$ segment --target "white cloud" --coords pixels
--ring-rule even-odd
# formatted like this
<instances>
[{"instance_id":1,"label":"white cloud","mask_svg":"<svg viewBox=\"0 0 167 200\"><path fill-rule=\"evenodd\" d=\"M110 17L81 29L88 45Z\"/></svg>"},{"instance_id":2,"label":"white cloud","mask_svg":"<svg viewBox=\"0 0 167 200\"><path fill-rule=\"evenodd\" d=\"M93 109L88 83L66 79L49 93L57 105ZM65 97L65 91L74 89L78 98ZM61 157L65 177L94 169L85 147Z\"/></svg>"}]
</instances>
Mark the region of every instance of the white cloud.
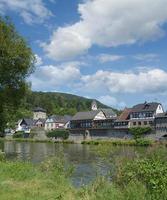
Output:
<instances>
[{"instance_id":1,"label":"white cloud","mask_svg":"<svg viewBox=\"0 0 167 200\"><path fill-rule=\"evenodd\" d=\"M13 11L19 14L27 24L38 23L42 23L45 19L49 18L52 14L46 7L43 1L44 0L0 0L0 13L6 13L9 11L7 10Z\"/></svg>"},{"instance_id":2,"label":"white cloud","mask_svg":"<svg viewBox=\"0 0 167 200\"><path fill-rule=\"evenodd\" d=\"M71 87L71 85L75 83L76 80L80 79L80 71L78 67L78 63L76 62L73 62L69 63L65 63L59 66L55 66L51 65L38 67L35 72L31 77L30 80L32 83L32 88L35 90L55 91L57 88L62 87L67 87L65 88Z\"/></svg>"},{"instance_id":3,"label":"white cloud","mask_svg":"<svg viewBox=\"0 0 167 200\"><path fill-rule=\"evenodd\" d=\"M43 64L43 63L42 59L39 55L35 54L36 62L36 66L39 66Z\"/></svg>"},{"instance_id":4,"label":"white cloud","mask_svg":"<svg viewBox=\"0 0 167 200\"><path fill-rule=\"evenodd\" d=\"M109 93L160 93L167 92L167 87L166 89L167 81L167 72L160 69L149 69L151 70L147 70L135 72L119 72L105 71L101 70L92 75L82 76L83 87L82 89L88 92L92 92L106 91Z\"/></svg>"},{"instance_id":5,"label":"white cloud","mask_svg":"<svg viewBox=\"0 0 167 200\"><path fill-rule=\"evenodd\" d=\"M44 45L44 48L50 57L57 60L62 59L69 58L78 55L82 54L88 50L93 44L98 45L106 47L112 47L120 45L133 44L139 42L156 39L164 34L162 26L167 20L167 13L166 0L108 0L88 0L78 6L78 11L80 15L80 19L77 23L64 27L60 27L54 31L49 43Z\"/></svg>"},{"instance_id":6,"label":"white cloud","mask_svg":"<svg viewBox=\"0 0 167 200\"><path fill-rule=\"evenodd\" d=\"M117 61L120 60L124 58L124 56L119 55L105 54L101 54L98 56L98 60L102 63L109 62Z\"/></svg>"},{"instance_id":7,"label":"white cloud","mask_svg":"<svg viewBox=\"0 0 167 200\"><path fill-rule=\"evenodd\" d=\"M155 54L151 53L149 54L138 54L134 56L133 57L138 60L141 61L149 62L152 61L156 61L158 58L159 57L158 54Z\"/></svg>"},{"instance_id":8,"label":"white cloud","mask_svg":"<svg viewBox=\"0 0 167 200\"><path fill-rule=\"evenodd\" d=\"M126 102L118 101L118 99L114 97L109 95L104 95L106 96L101 96L97 99L104 104L109 106L114 107L121 108L119 109L125 108L126 104L124 103Z\"/></svg>"}]
</instances>

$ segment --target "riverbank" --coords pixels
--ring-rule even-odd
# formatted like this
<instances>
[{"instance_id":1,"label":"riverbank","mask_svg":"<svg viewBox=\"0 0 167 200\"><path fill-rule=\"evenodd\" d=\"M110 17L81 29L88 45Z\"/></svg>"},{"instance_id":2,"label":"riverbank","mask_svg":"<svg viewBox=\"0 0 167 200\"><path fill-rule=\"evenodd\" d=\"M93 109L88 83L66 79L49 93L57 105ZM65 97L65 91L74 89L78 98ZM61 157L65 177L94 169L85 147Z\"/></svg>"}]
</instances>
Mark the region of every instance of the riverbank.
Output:
<instances>
[{"instance_id":1,"label":"riverbank","mask_svg":"<svg viewBox=\"0 0 167 200\"><path fill-rule=\"evenodd\" d=\"M63 154L58 157L49 159L37 165L34 165L28 162L22 162L16 161L14 162L5 160L4 155L0 156L0 184L1 186L0 199L15 200L39 200L54 199L68 200L66 199L75 200L140 200L158 200L160 199L167 200L167 163L166 148L158 147L152 148L145 154L145 157L139 157L131 159L121 160L117 161L114 174L110 173L106 176L97 176L95 181L86 186L77 189L70 183L70 177L73 171L73 167L63 159ZM108 156L103 154L103 158L108 160ZM114 159L119 159L116 155ZM100 150L99 146L95 146Z\"/></svg>"},{"instance_id":2,"label":"riverbank","mask_svg":"<svg viewBox=\"0 0 167 200\"><path fill-rule=\"evenodd\" d=\"M79 141L69 140L63 140L47 139L42 140L38 139L28 138L0 138L0 141L11 141L26 142L43 143L56 143L71 144L75 144L92 145L116 145L133 146L144 146L161 145L167 145L167 141L156 141L154 140L141 138L136 140L132 139L117 139L99 140L83 140Z\"/></svg>"}]
</instances>

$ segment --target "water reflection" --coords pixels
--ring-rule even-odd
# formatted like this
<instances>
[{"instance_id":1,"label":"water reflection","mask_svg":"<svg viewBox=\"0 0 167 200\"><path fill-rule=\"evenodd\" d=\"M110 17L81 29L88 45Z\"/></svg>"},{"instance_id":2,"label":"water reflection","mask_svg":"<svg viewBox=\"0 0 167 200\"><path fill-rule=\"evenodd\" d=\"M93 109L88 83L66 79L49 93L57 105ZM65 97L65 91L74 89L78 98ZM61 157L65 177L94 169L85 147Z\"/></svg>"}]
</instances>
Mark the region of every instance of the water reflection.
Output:
<instances>
[{"instance_id":1,"label":"water reflection","mask_svg":"<svg viewBox=\"0 0 167 200\"><path fill-rule=\"evenodd\" d=\"M93 180L96 176L98 174L106 175L110 169L111 171L112 165L109 166L108 163L101 159L92 149L93 147L88 145L74 144L64 144L42 143L19 142L13 141L6 141L0 143L0 148L6 153L7 159L16 160L16 159L25 161L29 161L33 163L38 163L42 161L51 156L57 156L62 153L63 153L65 157L70 164L74 165L75 171L72 176L71 180L75 186L79 186L88 183ZM114 157L134 157L138 153L145 152L145 148L127 147L114 147L115 150L111 149L111 154L110 158L114 170Z\"/></svg>"}]
</instances>

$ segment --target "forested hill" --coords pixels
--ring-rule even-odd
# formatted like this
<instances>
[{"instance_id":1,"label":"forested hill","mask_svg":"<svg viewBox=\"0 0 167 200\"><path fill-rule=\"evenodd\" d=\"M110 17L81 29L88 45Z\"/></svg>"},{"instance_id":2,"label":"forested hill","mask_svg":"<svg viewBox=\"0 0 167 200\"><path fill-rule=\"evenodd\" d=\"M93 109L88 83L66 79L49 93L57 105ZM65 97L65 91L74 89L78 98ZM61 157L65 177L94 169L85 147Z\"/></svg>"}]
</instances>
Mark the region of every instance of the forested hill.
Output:
<instances>
[{"instance_id":1,"label":"forested hill","mask_svg":"<svg viewBox=\"0 0 167 200\"><path fill-rule=\"evenodd\" d=\"M27 94L25 99L24 106L21 107L24 108L24 113L29 110L31 110L35 107L41 107L47 110L47 112L49 115L54 114L59 114L63 115L65 114L74 115L76 112L81 111L87 111L91 109L91 104L93 100L78 96L70 94L53 92L31 92ZM97 101L98 108L109 108L109 107ZM119 112L115 109L112 110L114 110L117 112ZM27 113L30 114L28 111Z\"/></svg>"}]
</instances>

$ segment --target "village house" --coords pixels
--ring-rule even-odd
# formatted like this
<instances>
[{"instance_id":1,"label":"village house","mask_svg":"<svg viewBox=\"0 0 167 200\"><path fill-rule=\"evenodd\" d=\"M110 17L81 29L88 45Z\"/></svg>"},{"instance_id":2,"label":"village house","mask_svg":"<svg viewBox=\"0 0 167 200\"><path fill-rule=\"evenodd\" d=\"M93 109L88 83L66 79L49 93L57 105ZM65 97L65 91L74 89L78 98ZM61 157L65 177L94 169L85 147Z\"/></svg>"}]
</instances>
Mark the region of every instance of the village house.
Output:
<instances>
[{"instance_id":1,"label":"village house","mask_svg":"<svg viewBox=\"0 0 167 200\"><path fill-rule=\"evenodd\" d=\"M130 119L129 124L130 122L129 126L132 127L142 126L143 127L149 126L154 127L155 123L154 124L155 117L159 114L163 113L164 112L163 108L161 104L156 102L152 102L150 103L146 102L142 104L138 104L132 107L130 114Z\"/></svg>"},{"instance_id":2,"label":"village house","mask_svg":"<svg viewBox=\"0 0 167 200\"><path fill-rule=\"evenodd\" d=\"M16 124L15 132L16 130L16 132L20 131L24 131L26 133L30 133L31 129L35 127L39 127L41 128L45 126L46 116L46 110L43 109L39 107L38 107L33 110L33 118L26 118L20 119Z\"/></svg>"},{"instance_id":3,"label":"village house","mask_svg":"<svg viewBox=\"0 0 167 200\"><path fill-rule=\"evenodd\" d=\"M16 131L15 129L16 132L21 131L25 132L26 133L30 133L31 130L34 125L34 123L33 119L25 118L24 118L20 120L16 123Z\"/></svg>"},{"instance_id":4,"label":"village house","mask_svg":"<svg viewBox=\"0 0 167 200\"><path fill-rule=\"evenodd\" d=\"M46 119L47 118L46 111L45 109L38 107L36 107L33 111L33 119L35 120L42 119Z\"/></svg>"},{"instance_id":5,"label":"village house","mask_svg":"<svg viewBox=\"0 0 167 200\"><path fill-rule=\"evenodd\" d=\"M45 122L45 130L48 131L58 129L62 129L69 128L69 123L71 119L71 116L67 115L63 116L58 115L55 115L48 117Z\"/></svg>"},{"instance_id":6,"label":"village house","mask_svg":"<svg viewBox=\"0 0 167 200\"><path fill-rule=\"evenodd\" d=\"M121 114L120 117L119 115L117 119L114 123L114 128L117 129L126 129L130 128L130 114L132 110L131 108L125 108Z\"/></svg>"},{"instance_id":7,"label":"village house","mask_svg":"<svg viewBox=\"0 0 167 200\"><path fill-rule=\"evenodd\" d=\"M73 129L101 129L110 128L114 126L114 122L117 116L115 112L111 109L97 109L97 105L95 101L93 101L92 104L92 109L91 111L83 112L79 112L74 115L70 122L70 128Z\"/></svg>"}]
</instances>

